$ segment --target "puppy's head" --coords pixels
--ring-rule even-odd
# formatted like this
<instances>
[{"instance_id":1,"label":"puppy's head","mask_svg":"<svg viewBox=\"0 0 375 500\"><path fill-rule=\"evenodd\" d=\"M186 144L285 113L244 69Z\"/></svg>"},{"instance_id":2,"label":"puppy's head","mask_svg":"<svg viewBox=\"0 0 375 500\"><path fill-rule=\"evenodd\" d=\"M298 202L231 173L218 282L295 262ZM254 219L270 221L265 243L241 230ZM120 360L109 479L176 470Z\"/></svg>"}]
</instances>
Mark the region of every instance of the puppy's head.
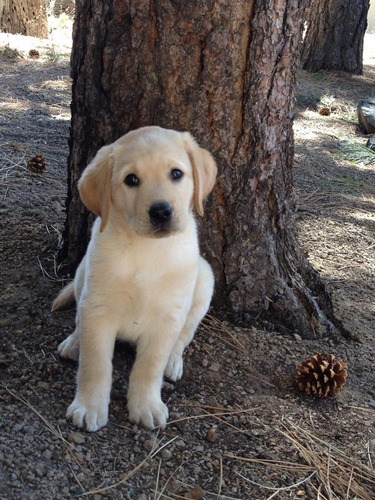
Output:
<instances>
[{"instance_id":1,"label":"puppy's head","mask_svg":"<svg viewBox=\"0 0 375 500\"><path fill-rule=\"evenodd\" d=\"M160 237L184 231L194 204L198 214L203 215L203 201L212 189L216 178L216 164L209 152L199 147L189 133L181 133L156 127L145 127L126 134L113 144L101 148L84 172L79 183L79 190L82 200L88 209L101 217L101 232L105 229L111 214L115 223L121 224L125 223L140 235Z\"/></svg>"}]
</instances>

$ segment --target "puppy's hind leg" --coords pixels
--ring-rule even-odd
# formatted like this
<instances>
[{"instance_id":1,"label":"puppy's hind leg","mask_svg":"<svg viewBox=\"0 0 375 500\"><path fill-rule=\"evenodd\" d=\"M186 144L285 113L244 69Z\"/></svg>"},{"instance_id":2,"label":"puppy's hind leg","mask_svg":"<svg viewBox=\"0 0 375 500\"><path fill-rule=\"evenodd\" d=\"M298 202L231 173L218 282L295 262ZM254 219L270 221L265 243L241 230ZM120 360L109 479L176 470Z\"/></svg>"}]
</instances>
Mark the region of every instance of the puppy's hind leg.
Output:
<instances>
[{"instance_id":1,"label":"puppy's hind leg","mask_svg":"<svg viewBox=\"0 0 375 500\"><path fill-rule=\"evenodd\" d=\"M54 300L52 304L52 311L56 311L60 309L62 309L70 305L73 301L75 297L74 290L74 281L72 281L62 289L58 295Z\"/></svg>"},{"instance_id":2,"label":"puppy's hind leg","mask_svg":"<svg viewBox=\"0 0 375 500\"><path fill-rule=\"evenodd\" d=\"M52 311L60 309L68 305L75 298L78 305L82 292L84 282L86 257L84 257L78 267L74 281L70 282L60 293L53 303L52 307ZM77 361L79 356L80 344L80 325L79 306L77 305L76 324L76 330L64 340L58 347L58 351L61 357L71 359Z\"/></svg>"},{"instance_id":3,"label":"puppy's hind leg","mask_svg":"<svg viewBox=\"0 0 375 500\"><path fill-rule=\"evenodd\" d=\"M70 335L62 342L58 345L58 351L59 355L63 358L72 359L70 360L78 361L80 348L80 336L81 328L80 313L78 309L76 316L76 327L74 332Z\"/></svg>"},{"instance_id":4,"label":"puppy's hind leg","mask_svg":"<svg viewBox=\"0 0 375 500\"><path fill-rule=\"evenodd\" d=\"M180 379L183 373L183 360L182 356L185 348L192 340L199 323L207 312L212 298L214 286L214 278L212 270L207 261L200 257L198 274L192 305L183 328L175 344L164 372L165 377L173 381Z\"/></svg>"},{"instance_id":5,"label":"puppy's hind leg","mask_svg":"<svg viewBox=\"0 0 375 500\"><path fill-rule=\"evenodd\" d=\"M77 327L76 330L63 341L59 344L58 349L59 355L64 358L71 359L77 362L79 355L79 350L80 344L79 331Z\"/></svg>"}]
</instances>

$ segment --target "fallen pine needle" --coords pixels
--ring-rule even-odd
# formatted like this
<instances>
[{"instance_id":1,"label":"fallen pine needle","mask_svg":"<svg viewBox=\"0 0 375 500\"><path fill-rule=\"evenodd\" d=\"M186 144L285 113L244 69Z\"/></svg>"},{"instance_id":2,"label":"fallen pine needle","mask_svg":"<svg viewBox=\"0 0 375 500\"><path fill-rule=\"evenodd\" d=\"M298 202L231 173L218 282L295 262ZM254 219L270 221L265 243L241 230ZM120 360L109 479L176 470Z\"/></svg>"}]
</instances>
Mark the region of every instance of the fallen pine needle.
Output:
<instances>
[{"instance_id":1,"label":"fallen pine needle","mask_svg":"<svg viewBox=\"0 0 375 500\"><path fill-rule=\"evenodd\" d=\"M225 325L221 321L214 317L210 315L206 315L204 320L201 322L202 327L212 334L218 337L230 346L235 348L245 353L246 349L241 343ZM218 331L225 334L231 339L231 342L227 341L223 337L218 335L217 332Z\"/></svg>"},{"instance_id":2,"label":"fallen pine needle","mask_svg":"<svg viewBox=\"0 0 375 500\"><path fill-rule=\"evenodd\" d=\"M162 489L160 492L157 492L157 488L156 487L155 494L155 495L158 494L157 500L160 500L161 497L164 496L164 491L171 480L176 474L178 470L182 467L183 464L180 464L172 473L167 480ZM161 461L160 462L161 464Z\"/></svg>"},{"instance_id":3,"label":"fallen pine needle","mask_svg":"<svg viewBox=\"0 0 375 500\"><path fill-rule=\"evenodd\" d=\"M179 422L189 420L203 418L207 418L209 417L214 418L224 416L230 416L242 413L246 413L255 410L255 408L247 408L249 409L244 409L227 411L219 413L211 413L207 411L205 413L197 415L193 415L169 421L168 424L169 425Z\"/></svg>"},{"instance_id":4,"label":"fallen pine needle","mask_svg":"<svg viewBox=\"0 0 375 500\"><path fill-rule=\"evenodd\" d=\"M154 498L154 500L157 500L157 498L161 498L159 497L161 496L157 497L157 492L159 485L160 476L160 472L162 461L160 458L158 461L159 462L158 465L157 475L156 482L156 487Z\"/></svg>"},{"instance_id":5,"label":"fallen pine needle","mask_svg":"<svg viewBox=\"0 0 375 500\"><path fill-rule=\"evenodd\" d=\"M178 438L178 436L171 439L166 443L161 446L158 446L162 443L163 438L155 445L145 459L140 462L135 468L130 471L120 480L108 486L103 487L98 489L88 491L83 493L82 496L85 496L98 494L105 493L110 490L116 488L125 482L129 479L149 460L153 458L161 451L167 446Z\"/></svg>"},{"instance_id":6,"label":"fallen pine needle","mask_svg":"<svg viewBox=\"0 0 375 500\"><path fill-rule=\"evenodd\" d=\"M316 473L316 471L313 471L309 476L298 482L288 486L284 487L272 487L264 485L261 484L247 478L241 474L237 471L235 471L236 474L243 479L248 482L252 484L261 488L277 492L281 492L282 491L291 489L301 485L302 484L310 480Z\"/></svg>"},{"instance_id":7,"label":"fallen pine needle","mask_svg":"<svg viewBox=\"0 0 375 500\"><path fill-rule=\"evenodd\" d=\"M4 387L7 391L12 397L21 402L31 410L43 423L45 428L50 432L61 440L69 449L73 449L75 447L64 438L63 437L59 428L58 431L40 412L25 399L21 396L17 395L13 392L7 387Z\"/></svg>"},{"instance_id":8,"label":"fallen pine needle","mask_svg":"<svg viewBox=\"0 0 375 500\"><path fill-rule=\"evenodd\" d=\"M275 497L278 492L297 486L313 478L311 485L317 493L317 500L331 500L356 498L356 500L373 500L375 496L375 472L373 468L347 455L337 447L286 419L283 424L283 429L276 429L284 437L297 449L303 460L298 462L291 462L243 457L227 454L223 457L235 460L239 460L248 464L264 466L283 472L309 474L302 482L297 482L287 488L279 488L263 485L255 482L241 474L236 472L241 478L258 487L268 489L274 492L267 500ZM314 484L318 483L316 488Z\"/></svg>"},{"instance_id":9,"label":"fallen pine needle","mask_svg":"<svg viewBox=\"0 0 375 500\"><path fill-rule=\"evenodd\" d=\"M353 457L349 457L336 447L290 421L286 421L288 425L284 425L285 430L277 430L297 448L304 459L308 464L316 469L317 473L316 477L324 489L329 500L342 497L349 498L349 494L354 494L358 500L373 500L375 492L375 471L370 467L360 462ZM361 484L364 480L367 484Z\"/></svg>"}]
</instances>

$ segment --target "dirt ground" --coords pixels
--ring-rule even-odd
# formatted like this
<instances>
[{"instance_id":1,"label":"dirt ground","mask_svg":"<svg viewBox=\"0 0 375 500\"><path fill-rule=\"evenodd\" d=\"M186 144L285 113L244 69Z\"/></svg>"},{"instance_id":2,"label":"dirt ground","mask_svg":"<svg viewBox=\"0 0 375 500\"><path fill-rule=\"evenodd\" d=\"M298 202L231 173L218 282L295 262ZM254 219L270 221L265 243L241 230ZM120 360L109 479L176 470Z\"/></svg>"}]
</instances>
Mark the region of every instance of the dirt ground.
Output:
<instances>
[{"instance_id":1,"label":"dirt ground","mask_svg":"<svg viewBox=\"0 0 375 500\"><path fill-rule=\"evenodd\" d=\"M375 59L368 52L364 77L336 73L300 74L295 126L296 148L295 168L296 216L300 244L331 292L338 317L359 340L335 343L329 339L309 341L254 329L245 330L207 318L186 353L184 378L175 385L166 385L163 396L169 407L170 419L165 431L146 431L128 422L125 395L133 354L125 345L117 345L109 425L95 434L76 431L63 417L74 394L76 364L59 359L56 346L74 329L74 309L52 314L49 305L63 283L55 257L63 226L70 111L69 46L69 23L62 26L63 36L46 41L0 34L0 300L0 498L4 500L23 499L65 499L77 497L142 500L165 498L265 500L269 499L375 499L375 375L374 371L375 281L375 158L361 148L367 140L357 127L356 104L361 97L375 97ZM348 380L338 397L318 401L297 392L294 381L295 365L317 352L332 353L348 363ZM27 159L38 153L46 156L47 171L37 175L26 169ZM28 56L30 48L40 51L37 60ZM328 117L318 113L323 106L329 109Z\"/></svg>"}]
</instances>

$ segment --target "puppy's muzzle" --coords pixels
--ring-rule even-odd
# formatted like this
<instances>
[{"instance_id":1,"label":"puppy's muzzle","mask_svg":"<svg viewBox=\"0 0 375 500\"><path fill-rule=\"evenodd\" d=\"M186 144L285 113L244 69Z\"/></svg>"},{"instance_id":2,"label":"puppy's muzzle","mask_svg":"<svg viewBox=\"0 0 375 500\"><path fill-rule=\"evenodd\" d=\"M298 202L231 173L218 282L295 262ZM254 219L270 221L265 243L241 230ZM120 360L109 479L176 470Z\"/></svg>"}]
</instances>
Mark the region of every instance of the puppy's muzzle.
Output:
<instances>
[{"instance_id":1,"label":"puppy's muzzle","mask_svg":"<svg viewBox=\"0 0 375 500\"><path fill-rule=\"evenodd\" d=\"M152 205L149 210L149 216L151 224L155 230L163 232L164 231L168 231L170 228L173 215L173 210L170 204L165 202L160 203L156 203Z\"/></svg>"}]
</instances>

